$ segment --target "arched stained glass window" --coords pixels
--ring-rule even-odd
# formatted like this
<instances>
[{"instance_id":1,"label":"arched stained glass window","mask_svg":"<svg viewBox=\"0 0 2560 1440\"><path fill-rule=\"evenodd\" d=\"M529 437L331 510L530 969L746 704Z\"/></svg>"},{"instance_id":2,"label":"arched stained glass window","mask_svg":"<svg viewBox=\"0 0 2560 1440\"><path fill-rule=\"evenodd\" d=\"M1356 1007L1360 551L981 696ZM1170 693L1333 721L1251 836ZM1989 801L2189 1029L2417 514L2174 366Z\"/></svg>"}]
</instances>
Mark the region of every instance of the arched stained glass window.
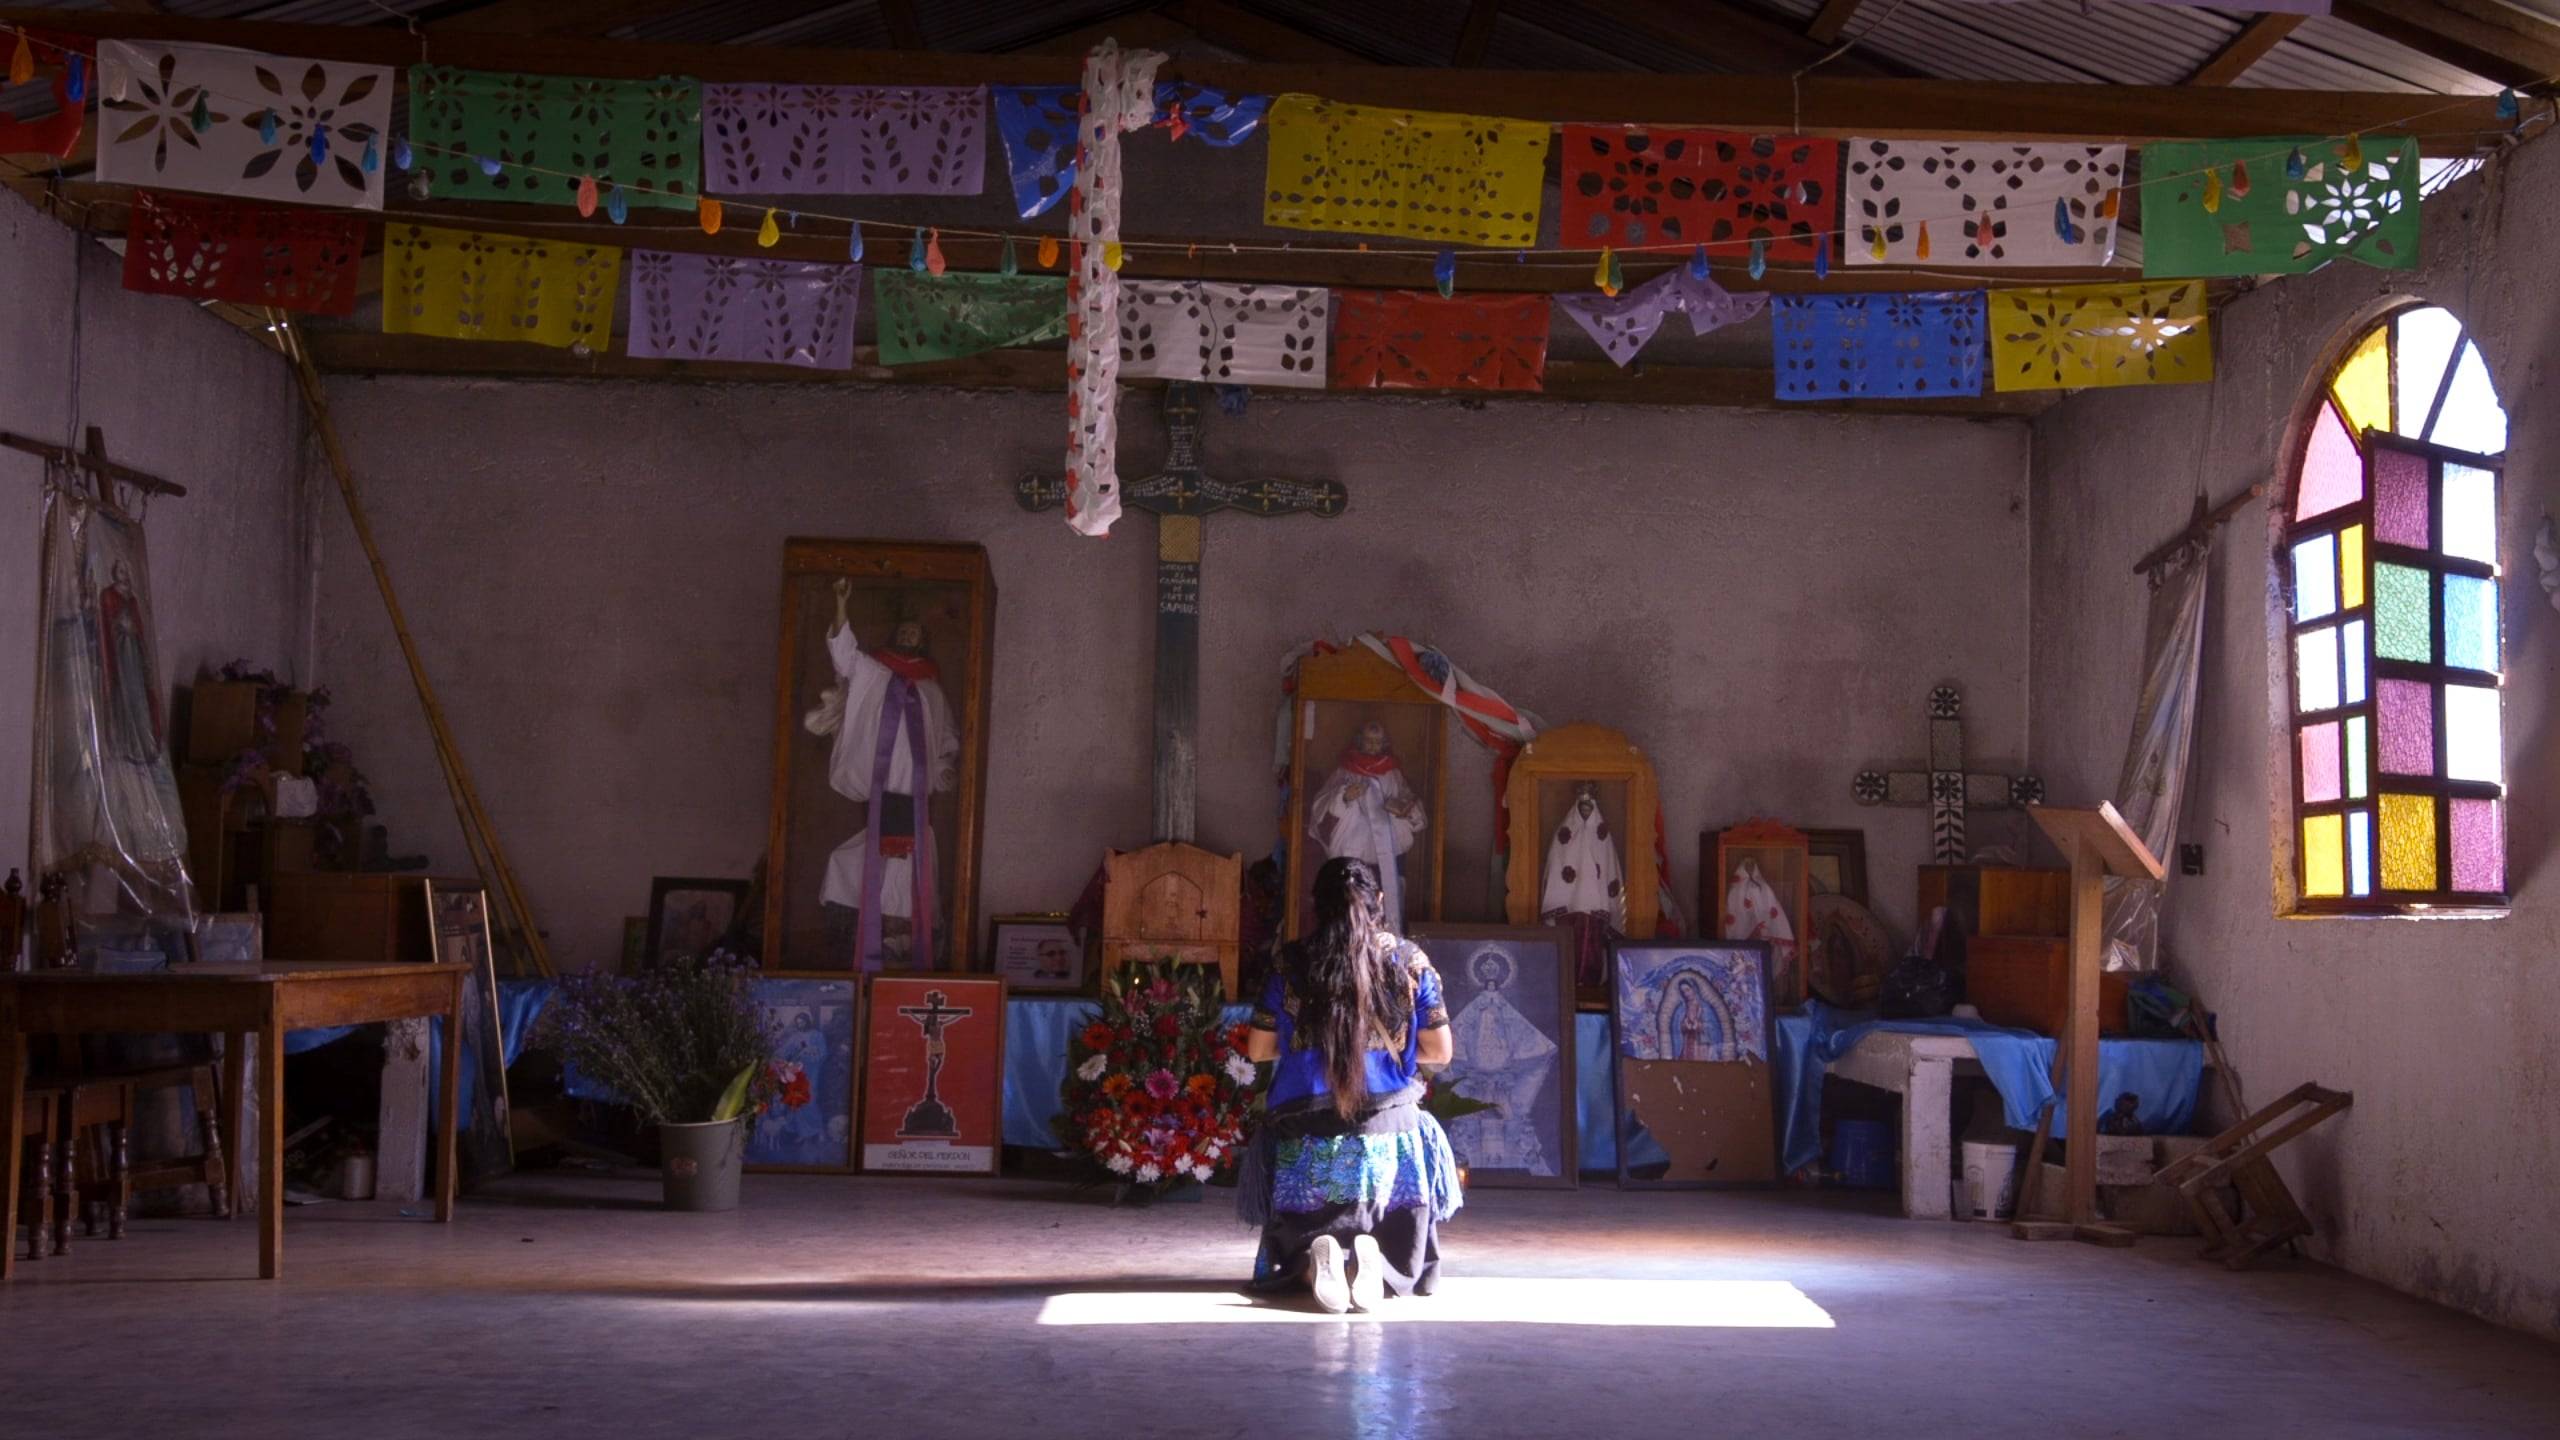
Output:
<instances>
[{"instance_id":1,"label":"arched stained glass window","mask_svg":"<svg viewBox=\"0 0 2560 1440\"><path fill-rule=\"evenodd\" d=\"M2328 379L2296 464L2285 550L2291 671L2287 741L2294 781L2296 910L2308 913L2388 913L2451 907L2503 907L2507 898L2502 725L2498 513L2507 420L2479 349L2447 310L2420 306L2395 313L2363 333Z\"/></svg>"}]
</instances>

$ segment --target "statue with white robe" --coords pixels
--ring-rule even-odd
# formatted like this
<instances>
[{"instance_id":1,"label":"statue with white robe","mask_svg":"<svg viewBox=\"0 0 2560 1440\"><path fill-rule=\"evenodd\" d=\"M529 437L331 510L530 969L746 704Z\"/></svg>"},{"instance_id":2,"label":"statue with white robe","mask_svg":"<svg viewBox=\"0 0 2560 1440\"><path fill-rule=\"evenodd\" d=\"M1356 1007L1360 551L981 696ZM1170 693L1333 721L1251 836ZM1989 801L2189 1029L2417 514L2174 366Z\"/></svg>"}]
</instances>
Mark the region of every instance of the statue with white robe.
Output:
<instances>
[{"instance_id":1,"label":"statue with white robe","mask_svg":"<svg viewBox=\"0 0 2560 1440\"><path fill-rule=\"evenodd\" d=\"M1770 946L1771 989L1774 994L1802 993L1787 984L1796 964L1797 939L1792 922L1756 858L1746 855L1737 862L1723 898L1721 936L1729 940L1766 941Z\"/></svg>"},{"instance_id":2,"label":"statue with white robe","mask_svg":"<svg viewBox=\"0 0 2560 1440\"><path fill-rule=\"evenodd\" d=\"M931 797L956 787L960 739L933 660L924 653L922 624L901 620L886 647L865 651L846 615L851 582L836 581L837 615L825 639L837 679L802 723L811 734L834 737L828 777L835 792L866 807L866 824L831 854L821 889L830 957L845 957L848 969L879 970L893 963L934 966L938 953L933 933L938 901L930 818Z\"/></svg>"},{"instance_id":3,"label":"statue with white robe","mask_svg":"<svg viewBox=\"0 0 2560 1440\"><path fill-rule=\"evenodd\" d=\"M1329 774L1308 800L1308 833L1327 858L1351 857L1368 863L1381 878L1386 922L1398 934L1405 933L1401 859L1428 823L1421 801L1389 745L1384 724L1372 720L1363 725Z\"/></svg>"},{"instance_id":4,"label":"statue with white robe","mask_svg":"<svg viewBox=\"0 0 2560 1440\"><path fill-rule=\"evenodd\" d=\"M1545 861L1540 913L1545 924L1569 929L1576 984L1586 989L1608 984L1607 959L1611 936L1624 936L1627 920L1623 865L1613 835L1600 806L1597 783L1588 781L1578 783L1573 801L1551 840Z\"/></svg>"}]
</instances>

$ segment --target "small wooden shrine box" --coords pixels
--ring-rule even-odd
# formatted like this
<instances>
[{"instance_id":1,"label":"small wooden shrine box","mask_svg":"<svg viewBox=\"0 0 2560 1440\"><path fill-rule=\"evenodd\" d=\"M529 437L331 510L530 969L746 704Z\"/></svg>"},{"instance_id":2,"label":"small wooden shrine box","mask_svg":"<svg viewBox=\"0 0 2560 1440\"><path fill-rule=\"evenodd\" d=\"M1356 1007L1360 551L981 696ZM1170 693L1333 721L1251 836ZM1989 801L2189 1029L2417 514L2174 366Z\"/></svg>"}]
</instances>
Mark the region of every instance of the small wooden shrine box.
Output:
<instances>
[{"instance_id":1,"label":"small wooden shrine box","mask_svg":"<svg viewBox=\"0 0 2560 1440\"><path fill-rule=\"evenodd\" d=\"M1242 854L1222 856L1189 844L1170 841L1131 852L1111 852L1106 856L1100 970L1105 973L1128 960L1150 960L1170 956L1182 962L1217 966L1228 1000L1238 998Z\"/></svg>"}]
</instances>

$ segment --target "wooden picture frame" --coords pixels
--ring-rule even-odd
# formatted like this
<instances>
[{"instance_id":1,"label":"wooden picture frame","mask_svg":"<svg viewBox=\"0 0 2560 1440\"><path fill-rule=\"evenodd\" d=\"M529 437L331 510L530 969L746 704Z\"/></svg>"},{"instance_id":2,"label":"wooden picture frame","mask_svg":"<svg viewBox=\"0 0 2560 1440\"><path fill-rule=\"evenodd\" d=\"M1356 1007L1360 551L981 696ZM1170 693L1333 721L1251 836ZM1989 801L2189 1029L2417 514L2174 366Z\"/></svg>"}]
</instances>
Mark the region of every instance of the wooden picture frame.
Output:
<instances>
[{"instance_id":1,"label":"wooden picture frame","mask_svg":"<svg viewBox=\"0 0 2560 1440\"><path fill-rule=\"evenodd\" d=\"M1808 881L1812 895L1836 894L1865 906L1871 905L1867 879L1864 832L1859 828L1806 829L1809 849Z\"/></svg>"},{"instance_id":2,"label":"wooden picture frame","mask_svg":"<svg viewBox=\"0 0 2560 1440\"><path fill-rule=\"evenodd\" d=\"M1000 976L912 970L865 975L859 1021L859 1081L853 1125L855 1163L862 1173L991 1176L1000 1170L1007 986ZM944 1064L933 1066L926 1018L906 1012L927 1009L963 1012L943 1022ZM950 1043L965 1021L988 1022L965 1037L962 1070L950 1069ZM949 1135L909 1131L911 1123L923 1131L949 1128Z\"/></svg>"},{"instance_id":3,"label":"wooden picture frame","mask_svg":"<svg viewBox=\"0 0 2560 1440\"><path fill-rule=\"evenodd\" d=\"M1612 1066L1618 1185L1626 1189L1764 1188L1780 1178L1774 1102L1774 1027L1769 985L1770 946L1759 941L1661 939L1622 943L1613 957ZM1665 1156L1663 1175L1639 1175L1633 1149L1639 1126Z\"/></svg>"},{"instance_id":4,"label":"wooden picture frame","mask_svg":"<svg viewBox=\"0 0 2560 1440\"><path fill-rule=\"evenodd\" d=\"M1424 950L1440 973L1456 1047L1452 1062L1433 1083L1455 1085L1459 1093L1477 1099L1492 1098L1468 1086L1469 1058L1476 1030L1506 1028L1498 1018L1471 1013L1494 992L1512 986L1552 1004L1553 1029L1537 1027L1546 1005L1511 1006L1517 1016L1553 1044L1544 1078L1512 1083L1511 1089L1528 1093L1532 1107L1552 1109L1554 1121L1547 1134L1539 1135L1535 1115L1527 1121L1540 1167L1489 1164L1476 1153L1474 1130L1494 1121L1466 1115L1446 1126L1471 1188L1571 1189L1579 1186L1579 1137L1577 1130L1576 988L1569 955L1559 931L1545 926L1440 925L1419 926L1409 938ZM1540 987L1517 976L1531 953L1543 951L1554 978L1551 986ZM1512 979L1492 983L1475 973L1477 961L1487 954L1499 955L1514 967ZM1499 1143L1509 1137L1485 1137Z\"/></svg>"},{"instance_id":5,"label":"wooden picture frame","mask_svg":"<svg viewBox=\"0 0 2560 1440\"><path fill-rule=\"evenodd\" d=\"M769 977L754 981L759 1007L780 1035L774 1060L782 1092L761 1116L748 1143L745 1165L752 1172L846 1174L855 1171L852 1127L856 1113L859 986L849 977ZM794 1105L795 1087L805 1083L805 1097Z\"/></svg>"},{"instance_id":6,"label":"wooden picture frame","mask_svg":"<svg viewBox=\"0 0 2560 1440\"><path fill-rule=\"evenodd\" d=\"M502 1014L497 989L494 948L485 889L478 881L424 878L419 881L420 903L434 960L465 963L473 967L463 995L460 1036L443 1036L443 1044L461 1044L462 1066L474 1085L470 1104L457 1117L457 1152L460 1177L476 1181L507 1173L514 1166Z\"/></svg>"},{"instance_id":7,"label":"wooden picture frame","mask_svg":"<svg viewBox=\"0 0 2560 1440\"><path fill-rule=\"evenodd\" d=\"M773 974L847 974L866 969L924 968L964 972L975 965L995 593L986 550L975 544L793 538L784 544L762 964ZM845 724L845 683L829 640L840 614L854 642L849 649L875 716L894 675L916 691L926 716L924 830L930 834L935 884L931 955L913 954L913 920L891 907L913 901L883 903L882 955L860 958L860 901L874 805L852 793L870 789L872 772L850 756L837 764L838 744L859 748L864 728ZM883 892L916 884L914 794L883 786L881 840L907 841L905 856L883 846ZM902 747L889 763L891 778L915 761Z\"/></svg>"},{"instance_id":8,"label":"wooden picture frame","mask_svg":"<svg viewBox=\"0 0 2560 1440\"><path fill-rule=\"evenodd\" d=\"M1004 978L1011 993L1080 993L1088 987L1087 948L1077 941L1064 912L1040 914L999 915L991 918L988 954L990 972Z\"/></svg>"},{"instance_id":9,"label":"wooden picture frame","mask_svg":"<svg viewBox=\"0 0 2560 1440\"><path fill-rule=\"evenodd\" d=\"M1756 819L1701 836L1699 932L1731 939L1767 939L1771 948L1770 998L1779 1010L1800 1009L1807 995L1806 960L1811 925L1810 842L1806 833L1769 819ZM1755 891L1762 885L1773 895L1787 923L1782 928L1770 924L1767 916L1731 912L1727 902L1738 888Z\"/></svg>"},{"instance_id":10,"label":"wooden picture frame","mask_svg":"<svg viewBox=\"0 0 2560 1440\"><path fill-rule=\"evenodd\" d=\"M741 879L683 877L656 877L652 880L642 957L645 966L654 967L679 956L706 958L724 937L739 929L751 897L752 881Z\"/></svg>"},{"instance_id":11,"label":"wooden picture frame","mask_svg":"<svg viewBox=\"0 0 2560 1440\"><path fill-rule=\"evenodd\" d=\"M1300 938L1311 924L1313 875L1328 856L1310 833L1312 813L1367 725L1379 725L1421 825L1402 852L1398 882L1404 913L1395 920L1398 931L1437 921L1442 914L1446 844L1445 792L1449 733L1448 709L1398 667L1356 643L1335 652L1309 656L1300 662L1291 713L1284 938Z\"/></svg>"},{"instance_id":12,"label":"wooden picture frame","mask_svg":"<svg viewBox=\"0 0 2560 1440\"><path fill-rule=\"evenodd\" d=\"M1584 781L1594 783L1605 828L1613 837L1621 872L1625 923L1593 947L1568 946L1568 957L1582 962L1576 981L1578 1002L1584 1009L1603 1010L1609 1005L1610 985L1605 962L1610 939L1653 937L1659 926L1660 872L1652 841L1659 827L1659 783L1651 761L1623 732L1593 724L1572 724L1543 731L1520 749L1506 781L1505 804L1509 817L1505 910L1510 924L1524 926L1545 924L1549 852L1576 803L1575 788Z\"/></svg>"}]
</instances>

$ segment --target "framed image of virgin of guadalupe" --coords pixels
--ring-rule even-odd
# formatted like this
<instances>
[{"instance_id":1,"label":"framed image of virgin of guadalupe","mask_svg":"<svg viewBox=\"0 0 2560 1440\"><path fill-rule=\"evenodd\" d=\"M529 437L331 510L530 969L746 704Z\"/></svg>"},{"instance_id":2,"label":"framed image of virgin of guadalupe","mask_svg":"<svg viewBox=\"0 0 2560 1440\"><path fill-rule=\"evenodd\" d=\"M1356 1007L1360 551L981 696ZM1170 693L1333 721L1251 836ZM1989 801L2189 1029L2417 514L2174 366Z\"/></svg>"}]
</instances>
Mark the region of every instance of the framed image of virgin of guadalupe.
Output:
<instances>
[{"instance_id":1,"label":"framed image of virgin of guadalupe","mask_svg":"<svg viewBox=\"0 0 2560 1440\"><path fill-rule=\"evenodd\" d=\"M982 822L994 588L984 547L965 544L794 538L785 544L762 964L766 972L840 975L889 969L966 970L973 960Z\"/></svg>"},{"instance_id":2,"label":"framed image of virgin of guadalupe","mask_svg":"<svg viewBox=\"0 0 2560 1440\"><path fill-rule=\"evenodd\" d=\"M1366 861L1379 872L1391 926L1399 933L1441 917L1446 830L1444 806L1449 711L1398 668L1362 645L1301 660L1291 707L1286 938L1302 937L1312 925L1314 877L1326 860L1344 855Z\"/></svg>"}]
</instances>

